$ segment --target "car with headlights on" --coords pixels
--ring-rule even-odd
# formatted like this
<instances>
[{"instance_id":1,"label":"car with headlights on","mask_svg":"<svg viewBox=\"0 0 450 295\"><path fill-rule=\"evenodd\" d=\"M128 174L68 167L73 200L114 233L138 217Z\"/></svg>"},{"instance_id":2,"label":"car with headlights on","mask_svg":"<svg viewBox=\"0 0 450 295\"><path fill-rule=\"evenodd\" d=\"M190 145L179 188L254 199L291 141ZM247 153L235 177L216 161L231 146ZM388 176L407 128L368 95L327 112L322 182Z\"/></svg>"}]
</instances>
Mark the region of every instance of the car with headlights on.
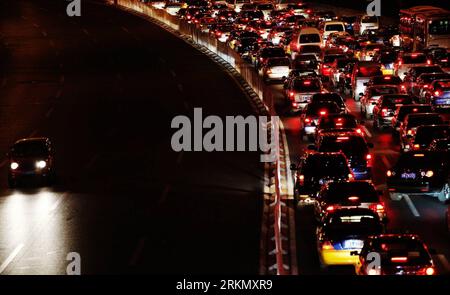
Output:
<instances>
[{"instance_id":1,"label":"car with headlights on","mask_svg":"<svg viewBox=\"0 0 450 295\"><path fill-rule=\"evenodd\" d=\"M350 253L359 259L355 267L356 274L361 275L435 275L435 266L428 248L424 243L417 235L409 234L384 234L367 237L359 254L357 251ZM376 267L373 263L374 259L373 253L378 254L380 259L380 265Z\"/></svg>"},{"instance_id":2,"label":"car with headlights on","mask_svg":"<svg viewBox=\"0 0 450 295\"><path fill-rule=\"evenodd\" d=\"M386 182L388 191L392 200L400 200L403 194L411 195L416 194L436 197L442 202L446 202L449 198L450 194L449 179L449 156L448 152L434 151L409 151L401 154L394 166L386 172Z\"/></svg>"},{"instance_id":3,"label":"car with headlights on","mask_svg":"<svg viewBox=\"0 0 450 295\"><path fill-rule=\"evenodd\" d=\"M353 175L348 163L347 159L343 153L339 152L327 153L308 152L303 154L297 164L291 164L291 170L295 171L294 182L294 196L299 205L313 205L315 201L315 197L321 186L329 182L336 181L344 181L353 180Z\"/></svg>"},{"instance_id":4,"label":"car with headlights on","mask_svg":"<svg viewBox=\"0 0 450 295\"><path fill-rule=\"evenodd\" d=\"M326 268L333 265L356 265L359 257L351 254L359 251L364 247L364 240L369 236L382 234L384 231L384 225L380 220L378 214L370 209L364 208L338 208L327 213L319 224L316 230L317 246L321 268Z\"/></svg>"},{"instance_id":5,"label":"car with headlights on","mask_svg":"<svg viewBox=\"0 0 450 295\"><path fill-rule=\"evenodd\" d=\"M27 138L16 141L10 149L7 155L9 159L8 186L14 189L21 180L27 178L39 178L49 185L52 183L54 174L53 165L53 154L51 142L47 137L38 137L34 138Z\"/></svg>"}]
</instances>

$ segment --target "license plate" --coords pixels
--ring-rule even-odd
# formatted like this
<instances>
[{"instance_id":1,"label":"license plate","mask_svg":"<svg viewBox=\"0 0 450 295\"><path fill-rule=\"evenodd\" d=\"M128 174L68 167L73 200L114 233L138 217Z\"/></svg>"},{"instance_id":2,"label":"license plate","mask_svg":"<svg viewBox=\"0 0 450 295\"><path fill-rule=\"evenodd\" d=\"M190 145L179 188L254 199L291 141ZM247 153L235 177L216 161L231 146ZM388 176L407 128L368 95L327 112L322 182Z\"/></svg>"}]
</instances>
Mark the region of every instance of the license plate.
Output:
<instances>
[{"instance_id":1,"label":"license plate","mask_svg":"<svg viewBox=\"0 0 450 295\"><path fill-rule=\"evenodd\" d=\"M406 179L414 179L416 178L416 174L414 173L402 173L401 176L401 178Z\"/></svg>"},{"instance_id":2,"label":"license plate","mask_svg":"<svg viewBox=\"0 0 450 295\"><path fill-rule=\"evenodd\" d=\"M344 241L344 248L347 249L361 249L363 246L363 241L361 240L348 240Z\"/></svg>"}]
</instances>

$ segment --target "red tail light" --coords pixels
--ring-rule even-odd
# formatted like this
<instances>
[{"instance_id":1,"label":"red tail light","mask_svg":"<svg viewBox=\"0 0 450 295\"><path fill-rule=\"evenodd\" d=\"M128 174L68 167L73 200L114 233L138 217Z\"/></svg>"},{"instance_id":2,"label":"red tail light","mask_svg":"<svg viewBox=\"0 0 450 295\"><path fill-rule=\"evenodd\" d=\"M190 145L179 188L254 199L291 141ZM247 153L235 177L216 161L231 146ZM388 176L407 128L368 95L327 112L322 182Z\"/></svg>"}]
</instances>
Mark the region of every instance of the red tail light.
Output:
<instances>
[{"instance_id":1,"label":"red tail light","mask_svg":"<svg viewBox=\"0 0 450 295\"><path fill-rule=\"evenodd\" d=\"M369 209L377 213L384 213L385 209L384 205L381 203L377 203L379 204L376 204L369 206Z\"/></svg>"},{"instance_id":2,"label":"red tail light","mask_svg":"<svg viewBox=\"0 0 450 295\"><path fill-rule=\"evenodd\" d=\"M356 131L358 134L362 134L362 130L359 128L357 128Z\"/></svg>"},{"instance_id":3,"label":"red tail light","mask_svg":"<svg viewBox=\"0 0 450 295\"><path fill-rule=\"evenodd\" d=\"M431 65L432 63L432 61L431 60L427 60L427 65Z\"/></svg>"},{"instance_id":4,"label":"red tail light","mask_svg":"<svg viewBox=\"0 0 450 295\"><path fill-rule=\"evenodd\" d=\"M398 66L401 66L403 62L401 59L398 61Z\"/></svg>"},{"instance_id":5,"label":"red tail light","mask_svg":"<svg viewBox=\"0 0 450 295\"><path fill-rule=\"evenodd\" d=\"M300 175L299 177L299 181L300 185L303 185L304 183L304 175Z\"/></svg>"},{"instance_id":6,"label":"red tail light","mask_svg":"<svg viewBox=\"0 0 450 295\"><path fill-rule=\"evenodd\" d=\"M428 84L424 84L423 87L423 88L427 89L425 88L429 88L430 85Z\"/></svg>"},{"instance_id":7,"label":"red tail light","mask_svg":"<svg viewBox=\"0 0 450 295\"><path fill-rule=\"evenodd\" d=\"M307 123L311 123L311 119L309 118L305 118L304 122Z\"/></svg>"},{"instance_id":8,"label":"red tail light","mask_svg":"<svg viewBox=\"0 0 450 295\"><path fill-rule=\"evenodd\" d=\"M292 90L291 92L290 90L289 95L291 98L294 97L295 94Z\"/></svg>"},{"instance_id":9,"label":"red tail light","mask_svg":"<svg viewBox=\"0 0 450 295\"><path fill-rule=\"evenodd\" d=\"M324 116L328 113L325 111L320 111L320 115L323 116Z\"/></svg>"},{"instance_id":10,"label":"red tail light","mask_svg":"<svg viewBox=\"0 0 450 295\"><path fill-rule=\"evenodd\" d=\"M337 209L336 207L332 206L328 206L326 209L327 212L332 212Z\"/></svg>"},{"instance_id":11,"label":"red tail light","mask_svg":"<svg viewBox=\"0 0 450 295\"><path fill-rule=\"evenodd\" d=\"M441 92L437 90L437 91L434 92L435 97L436 96L440 96L441 94Z\"/></svg>"},{"instance_id":12,"label":"red tail light","mask_svg":"<svg viewBox=\"0 0 450 295\"><path fill-rule=\"evenodd\" d=\"M296 108L298 107L298 103L294 101L293 100L292 105L295 109Z\"/></svg>"},{"instance_id":13,"label":"red tail light","mask_svg":"<svg viewBox=\"0 0 450 295\"><path fill-rule=\"evenodd\" d=\"M428 275L434 275L435 273L435 271L433 267L429 267L425 269L425 274Z\"/></svg>"},{"instance_id":14,"label":"red tail light","mask_svg":"<svg viewBox=\"0 0 450 295\"><path fill-rule=\"evenodd\" d=\"M366 157L367 167L371 167L372 165L372 158L371 154L367 154Z\"/></svg>"}]
</instances>

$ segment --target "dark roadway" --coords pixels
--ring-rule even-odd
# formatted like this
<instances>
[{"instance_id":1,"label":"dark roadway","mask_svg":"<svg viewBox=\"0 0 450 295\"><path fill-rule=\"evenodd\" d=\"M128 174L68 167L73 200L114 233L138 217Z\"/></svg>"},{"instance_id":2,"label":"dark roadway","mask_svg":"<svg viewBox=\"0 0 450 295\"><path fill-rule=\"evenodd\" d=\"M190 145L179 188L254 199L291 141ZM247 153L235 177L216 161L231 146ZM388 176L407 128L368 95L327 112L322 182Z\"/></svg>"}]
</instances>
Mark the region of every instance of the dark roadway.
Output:
<instances>
[{"instance_id":1,"label":"dark roadway","mask_svg":"<svg viewBox=\"0 0 450 295\"><path fill-rule=\"evenodd\" d=\"M0 5L0 88L0 153L5 154L12 143L19 138L31 136L50 136L56 149L57 184L51 188L30 187L12 190L7 188L7 159L0 159L0 274L66 274L66 253L77 252L81 255L81 274L154 273L257 273L259 262L259 236L261 217L263 172L258 153L225 153L187 152L179 155L171 150L171 119L178 114L192 114L192 107L202 107L205 114L230 115L252 115L250 104L235 82L212 61L184 42L152 24L137 17L105 6L83 1L82 17L70 18L65 14L67 1L45 1L1 0Z\"/></svg>"}]
</instances>

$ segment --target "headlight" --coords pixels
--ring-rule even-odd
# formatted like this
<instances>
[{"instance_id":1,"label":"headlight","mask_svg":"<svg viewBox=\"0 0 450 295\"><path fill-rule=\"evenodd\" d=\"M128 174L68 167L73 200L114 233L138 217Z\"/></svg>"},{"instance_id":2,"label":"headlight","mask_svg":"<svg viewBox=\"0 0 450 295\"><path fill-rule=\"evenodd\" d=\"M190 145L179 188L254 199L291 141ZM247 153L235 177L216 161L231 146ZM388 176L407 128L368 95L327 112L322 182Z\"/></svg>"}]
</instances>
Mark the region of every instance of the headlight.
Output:
<instances>
[{"instance_id":1,"label":"headlight","mask_svg":"<svg viewBox=\"0 0 450 295\"><path fill-rule=\"evenodd\" d=\"M432 177L434 174L432 170L428 170L425 175L427 177Z\"/></svg>"},{"instance_id":2,"label":"headlight","mask_svg":"<svg viewBox=\"0 0 450 295\"><path fill-rule=\"evenodd\" d=\"M19 166L19 164L15 162L13 162L10 164L10 168L13 170L17 169Z\"/></svg>"},{"instance_id":3,"label":"headlight","mask_svg":"<svg viewBox=\"0 0 450 295\"><path fill-rule=\"evenodd\" d=\"M46 167L46 162L42 160L41 161L37 161L36 164L36 168L37 168L41 169Z\"/></svg>"}]
</instances>

